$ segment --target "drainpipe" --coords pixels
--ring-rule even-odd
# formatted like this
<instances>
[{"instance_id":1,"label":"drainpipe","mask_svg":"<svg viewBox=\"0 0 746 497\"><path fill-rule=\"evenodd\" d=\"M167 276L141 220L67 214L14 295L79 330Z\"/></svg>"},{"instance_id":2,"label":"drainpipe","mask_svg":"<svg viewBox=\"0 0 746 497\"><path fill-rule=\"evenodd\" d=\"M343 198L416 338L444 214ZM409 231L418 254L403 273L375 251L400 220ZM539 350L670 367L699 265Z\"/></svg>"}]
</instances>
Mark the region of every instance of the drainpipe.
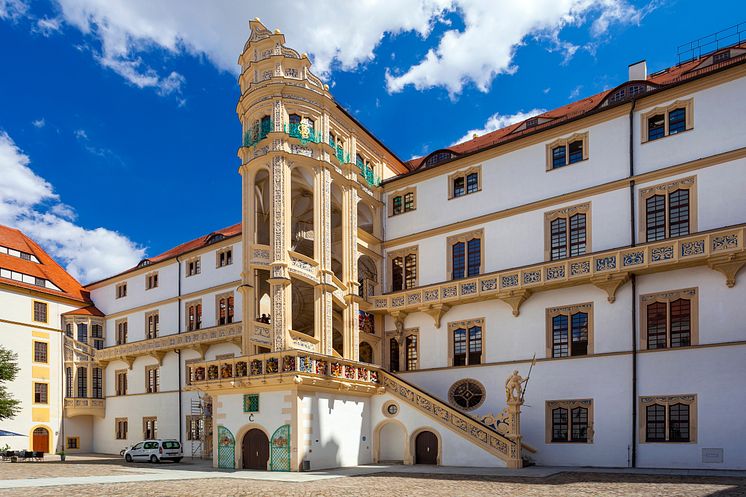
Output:
<instances>
[{"instance_id":1,"label":"drainpipe","mask_svg":"<svg viewBox=\"0 0 746 497\"><path fill-rule=\"evenodd\" d=\"M637 425L637 318L637 303L636 276L633 272L630 277L631 282L632 296L631 314L632 320L631 330L632 360L632 396L631 453L631 467L636 467L637 445L637 439L636 435ZM629 114L629 175L630 179L629 183L630 207L630 236L631 246L636 246L635 216L635 191L634 142L634 112L636 104L636 99L633 99Z\"/></svg>"},{"instance_id":2,"label":"drainpipe","mask_svg":"<svg viewBox=\"0 0 746 497\"><path fill-rule=\"evenodd\" d=\"M181 349L176 349L178 365L178 399L179 433L179 442L183 449L183 413L182 390L182 370ZM177 334L181 334L181 262L177 255L177 269L178 273L177 278Z\"/></svg>"}]
</instances>

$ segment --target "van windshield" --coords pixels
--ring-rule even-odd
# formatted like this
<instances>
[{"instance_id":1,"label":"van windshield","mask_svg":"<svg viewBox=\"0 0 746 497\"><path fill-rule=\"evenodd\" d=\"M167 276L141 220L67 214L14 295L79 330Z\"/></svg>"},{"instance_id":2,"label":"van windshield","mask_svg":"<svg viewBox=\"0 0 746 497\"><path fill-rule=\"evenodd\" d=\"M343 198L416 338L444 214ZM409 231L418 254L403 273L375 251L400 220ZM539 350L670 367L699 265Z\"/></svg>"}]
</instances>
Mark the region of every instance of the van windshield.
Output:
<instances>
[{"instance_id":1,"label":"van windshield","mask_svg":"<svg viewBox=\"0 0 746 497\"><path fill-rule=\"evenodd\" d=\"M173 441L166 441L162 444L165 449L178 449L181 447L180 446L179 442Z\"/></svg>"}]
</instances>

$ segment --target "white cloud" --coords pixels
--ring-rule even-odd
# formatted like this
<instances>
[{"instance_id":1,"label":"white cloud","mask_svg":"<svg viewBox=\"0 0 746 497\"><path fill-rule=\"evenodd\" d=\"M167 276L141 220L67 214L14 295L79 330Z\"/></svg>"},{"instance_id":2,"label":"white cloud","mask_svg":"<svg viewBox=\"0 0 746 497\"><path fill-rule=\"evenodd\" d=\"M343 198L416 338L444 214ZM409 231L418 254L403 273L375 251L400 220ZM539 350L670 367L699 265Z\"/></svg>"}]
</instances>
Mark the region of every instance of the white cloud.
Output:
<instances>
[{"instance_id":1,"label":"white cloud","mask_svg":"<svg viewBox=\"0 0 746 497\"><path fill-rule=\"evenodd\" d=\"M451 144L454 145L472 139L474 134L481 136L485 134L525 120L536 115L546 112L546 109L533 109L527 112L523 112L521 111L511 115L503 115L496 113L488 118L484 126L480 129L471 129L463 137Z\"/></svg>"},{"instance_id":2,"label":"white cloud","mask_svg":"<svg viewBox=\"0 0 746 497\"><path fill-rule=\"evenodd\" d=\"M53 18L43 18L38 20L36 24L37 31L43 35L48 37L57 32L60 31L62 24L62 20L58 17Z\"/></svg>"},{"instance_id":3,"label":"white cloud","mask_svg":"<svg viewBox=\"0 0 746 497\"><path fill-rule=\"evenodd\" d=\"M579 96L583 87L583 85L579 85L574 88L573 89L568 96L568 99L573 100L577 99Z\"/></svg>"},{"instance_id":4,"label":"white cloud","mask_svg":"<svg viewBox=\"0 0 746 497\"><path fill-rule=\"evenodd\" d=\"M32 120L32 125L37 128L43 128L46 124L46 122L44 118L40 118L33 121Z\"/></svg>"},{"instance_id":5,"label":"white cloud","mask_svg":"<svg viewBox=\"0 0 746 497\"><path fill-rule=\"evenodd\" d=\"M638 23L660 0L653 0L645 7L637 8L627 0L420 0L401 0L341 2L337 0L321 0L249 1L217 0L210 2L195 0L56 0L62 20L99 42L92 50L99 63L117 73L137 87L154 89L163 95L179 93L184 83L184 76L162 65L168 63L168 57L153 63L158 49L174 55L185 53L206 58L222 70L238 72L236 61L248 36L248 20L259 16L269 29L279 28L286 34L288 46L312 54L315 72L326 78L332 69L352 70L374 58L374 50L384 37L411 32L428 39L436 23L448 28L420 62L410 67L388 71L386 81L389 92L397 92L410 85L418 89L444 87L454 96L468 83L486 92L496 75L517 70L513 62L514 51L530 37L548 40L551 49L562 51L568 59L580 47L559 38L563 26L591 24L591 34L599 38L613 23ZM16 11L24 9L22 0L0 0L0 14L16 4ZM463 22L462 30L451 28L449 16L460 16Z\"/></svg>"},{"instance_id":6,"label":"white cloud","mask_svg":"<svg viewBox=\"0 0 746 497\"><path fill-rule=\"evenodd\" d=\"M28 9L28 5L21 0L0 0L0 19L7 19L14 20L25 15Z\"/></svg>"},{"instance_id":7,"label":"white cloud","mask_svg":"<svg viewBox=\"0 0 746 497\"><path fill-rule=\"evenodd\" d=\"M144 257L145 250L123 235L105 228L87 229L75 223L75 213L72 208L62 202L50 183L32 171L29 157L18 148L9 135L0 130L0 169L3 173L0 177L0 223L20 229L41 245L75 277L83 282L97 280L131 267Z\"/></svg>"}]
</instances>

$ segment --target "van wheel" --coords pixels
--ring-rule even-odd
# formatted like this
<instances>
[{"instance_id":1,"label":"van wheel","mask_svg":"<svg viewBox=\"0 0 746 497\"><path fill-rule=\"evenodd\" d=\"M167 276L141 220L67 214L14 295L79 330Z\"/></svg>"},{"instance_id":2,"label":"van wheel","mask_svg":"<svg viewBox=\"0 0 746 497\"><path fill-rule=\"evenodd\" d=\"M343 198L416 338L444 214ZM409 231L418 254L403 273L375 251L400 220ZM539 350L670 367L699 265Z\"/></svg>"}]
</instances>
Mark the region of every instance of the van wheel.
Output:
<instances>
[{"instance_id":1,"label":"van wheel","mask_svg":"<svg viewBox=\"0 0 746 497\"><path fill-rule=\"evenodd\" d=\"M150 460L151 463L158 463L159 461L156 455L151 455Z\"/></svg>"},{"instance_id":2,"label":"van wheel","mask_svg":"<svg viewBox=\"0 0 746 497\"><path fill-rule=\"evenodd\" d=\"M183 459L180 457L178 457L174 459L174 462L178 463Z\"/></svg>"},{"instance_id":3,"label":"van wheel","mask_svg":"<svg viewBox=\"0 0 746 497\"><path fill-rule=\"evenodd\" d=\"M125 457L126 462L130 462L129 463L133 462L132 456L129 454L128 453Z\"/></svg>"}]
</instances>

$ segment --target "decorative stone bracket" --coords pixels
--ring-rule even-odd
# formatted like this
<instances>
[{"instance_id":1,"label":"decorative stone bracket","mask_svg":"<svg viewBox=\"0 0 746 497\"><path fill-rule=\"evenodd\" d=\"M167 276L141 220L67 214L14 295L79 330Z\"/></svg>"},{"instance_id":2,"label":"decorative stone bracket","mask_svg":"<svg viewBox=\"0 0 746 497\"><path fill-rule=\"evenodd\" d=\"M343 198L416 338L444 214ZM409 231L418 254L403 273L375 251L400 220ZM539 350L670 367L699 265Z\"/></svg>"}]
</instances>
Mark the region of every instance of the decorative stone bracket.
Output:
<instances>
[{"instance_id":1,"label":"decorative stone bracket","mask_svg":"<svg viewBox=\"0 0 746 497\"><path fill-rule=\"evenodd\" d=\"M441 325L441 320L444 315L451 309L451 305L447 304L434 304L427 307L424 307L419 310L431 316L434 320L436 329L439 329Z\"/></svg>"},{"instance_id":2,"label":"decorative stone bracket","mask_svg":"<svg viewBox=\"0 0 746 497\"><path fill-rule=\"evenodd\" d=\"M502 292L498 294L497 298L508 304L512 309L513 316L519 316L520 312L520 307L531 295L531 290L511 290L506 292Z\"/></svg>"},{"instance_id":3,"label":"decorative stone bracket","mask_svg":"<svg viewBox=\"0 0 746 497\"><path fill-rule=\"evenodd\" d=\"M600 289L605 291L608 296L608 303L615 303L616 294L617 290L629 280L629 273L624 273L619 273L607 274L600 276L595 276L591 278L591 283Z\"/></svg>"},{"instance_id":4,"label":"decorative stone bracket","mask_svg":"<svg viewBox=\"0 0 746 497\"><path fill-rule=\"evenodd\" d=\"M722 273L726 278L726 285L730 288L734 287L736 283L736 275L746 264L746 254L742 253L718 256L708 259L708 266L712 269Z\"/></svg>"}]
</instances>

